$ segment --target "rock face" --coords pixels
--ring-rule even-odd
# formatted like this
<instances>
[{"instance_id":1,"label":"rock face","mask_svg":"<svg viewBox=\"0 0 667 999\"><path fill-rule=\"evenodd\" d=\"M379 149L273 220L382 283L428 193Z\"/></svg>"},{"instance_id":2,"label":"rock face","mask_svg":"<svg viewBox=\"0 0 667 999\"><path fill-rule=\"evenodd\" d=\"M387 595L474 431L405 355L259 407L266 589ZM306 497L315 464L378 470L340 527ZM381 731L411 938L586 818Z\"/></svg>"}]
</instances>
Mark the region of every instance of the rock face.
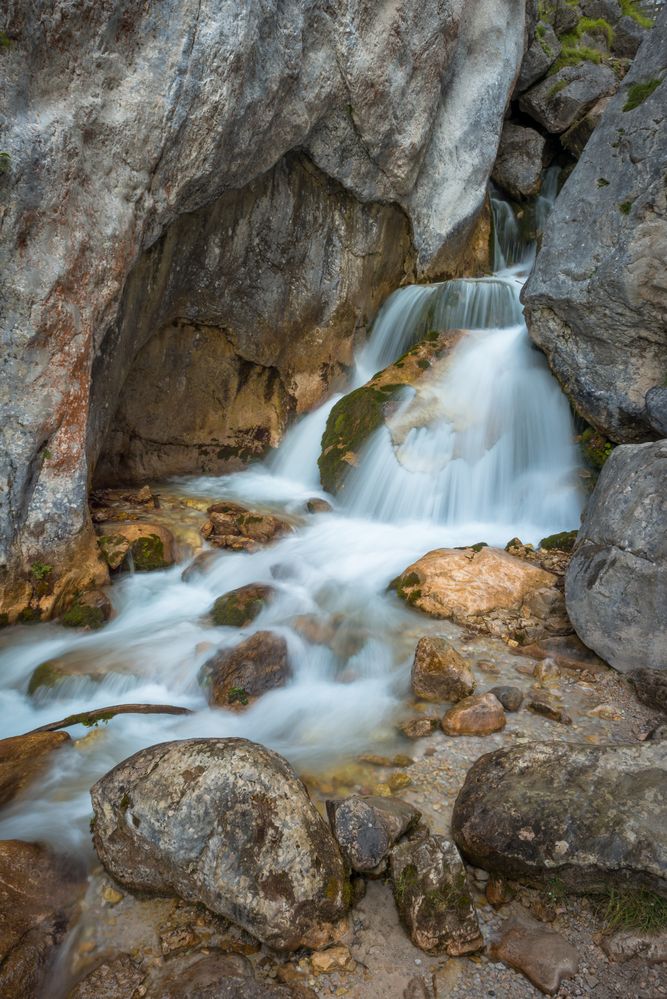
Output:
<instances>
[{"instance_id":1,"label":"rock face","mask_svg":"<svg viewBox=\"0 0 667 999\"><path fill-rule=\"evenodd\" d=\"M529 115L549 132L556 134L562 133L576 121L582 118L601 98L615 92L617 85L616 76L608 67L589 62L583 62L575 66L567 66L547 78L523 95L519 102L520 109Z\"/></svg>"},{"instance_id":2,"label":"rock face","mask_svg":"<svg viewBox=\"0 0 667 999\"><path fill-rule=\"evenodd\" d=\"M397 908L414 944L428 953L458 956L479 950L483 945L475 910L467 883L465 869L454 844L442 836L431 835L424 837L405 840L392 850L390 861L391 876Z\"/></svg>"},{"instance_id":3,"label":"rock face","mask_svg":"<svg viewBox=\"0 0 667 999\"><path fill-rule=\"evenodd\" d=\"M209 698L211 703L221 707L244 707L268 690L284 685L291 676L286 642L284 638L269 631L260 631L233 648L223 650L207 661L203 668L204 682L210 687Z\"/></svg>"},{"instance_id":4,"label":"rock face","mask_svg":"<svg viewBox=\"0 0 667 999\"><path fill-rule=\"evenodd\" d=\"M105 775L91 790L95 820L93 840L100 859L113 878L133 890L170 894L201 903L277 949L293 950L303 946L319 948L336 939L348 907L349 889L345 867L335 840L293 770L280 756L256 744L240 739L196 739L157 745L136 754Z\"/></svg>"},{"instance_id":5,"label":"rock face","mask_svg":"<svg viewBox=\"0 0 667 999\"><path fill-rule=\"evenodd\" d=\"M85 502L87 484L102 450L101 475L200 467L258 452L273 440L289 408L311 405L349 356L351 331L362 331L386 290L401 283L414 264L421 275L453 273L475 227L498 142L506 105L524 50L525 4L519 0L431 0L419 9L404 0L380 9L370 0L324 7L298 0L222 5L198 0L151 5L129 0L114 14L86 0L75 0L60 17L20 4L4 19L5 137L2 328L8 331L2 384L2 471L7 480L0 520L0 564L8 569L5 589L37 558L61 569L92 536ZM249 419L245 378L267 402ZM198 387L191 401L178 379L185 353L191 358L187 382ZM125 459L119 449L134 428L138 438ZM138 412L134 391L138 385L151 410ZM220 395L206 367L222 372Z\"/></svg>"},{"instance_id":6,"label":"rock face","mask_svg":"<svg viewBox=\"0 0 667 999\"><path fill-rule=\"evenodd\" d=\"M332 830L347 862L353 870L362 873L374 872L385 860L392 846L419 821L421 813L407 803L397 798L368 796L362 797L355 795L339 801L327 801L327 811Z\"/></svg>"},{"instance_id":7,"label":"rock face","mask_svg":"<svg viewBox=\"0 0 667 999\"><path fill-rule=\"evenodd\" d=\"M466 859L483 869L516 878L537 882L556 875L572 890L599 890L610 882L631 881L667 895L667 745L649 742L635 745L592 746L557 743L535 744L483 755L472 767L455 802L452 820L452 836Z\"/></svg>"},{"instance_id":8,"label":"rock face","mask_svg":"<svg viewBox=\"0 0 667 999\"><path fill-rule=\"evenodd\" d=\"M566 576L566 602L573 625L582 641L615 668L624 671L639 668L667 669L667 539L664 532L667 519L667 441L634 446L623 446L615 449L605 464L588 505L573 557Z\"/></svg>"},{"instance_id":9,"label":"rock face","mask_svg":"<svg viewBox=\"0 0 667 999\"><path fill-rule=\"evenodd\" d=\"M58 945L63 941L75 912L78 901L85 889L85 879L40 845L14 840L0 842L0 993L4 999L26 999L43 994L42 979Z\"/></svg>"},{"instance_id":10,"label":"rock face","mask_svg":"<svg viewBox=\"0 0 667 999\"><path fill-rule=\"evenodd\" d=\"M426 700L455 702L472 694L475 686L473 675L465 660L444 638L427 636L420 639L417 646L411 672L411 685L416 696Z\"/></svg>"},{"instance_id":11,"label":"rock face","mask_svg":"<svg viewBox=\"0 0 667 999\"><path fill-rule=\"evenodd\" d=\"M667 303L661 263L667 256L667 203L663 179L667 137L663 126L667 107L667 87L662 79L667 28L667 10L662 11L616 95L610 102L571 176L567 180L546 225L535 268L524 292L528 328L534 341L545 351L552 369L580 414L615 442L634 442L652 439L656 435L644 402L650 389L664 384L667 334L664 318Z\"/></svg>"}]
</instances>

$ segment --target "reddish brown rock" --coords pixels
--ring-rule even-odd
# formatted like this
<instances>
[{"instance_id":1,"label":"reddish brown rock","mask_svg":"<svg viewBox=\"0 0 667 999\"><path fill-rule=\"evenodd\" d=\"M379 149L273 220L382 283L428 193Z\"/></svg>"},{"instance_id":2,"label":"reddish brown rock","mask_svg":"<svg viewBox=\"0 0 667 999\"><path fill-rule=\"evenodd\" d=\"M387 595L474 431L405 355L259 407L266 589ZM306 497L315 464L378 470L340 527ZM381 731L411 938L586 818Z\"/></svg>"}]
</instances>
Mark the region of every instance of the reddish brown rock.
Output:
<instances>
[{"instance_id":1,"label":"reddish brown rock","mask_svg":"<svg viewBox=\"0 0 667 999\"><path fill-rule=\"evenodd\" d=\"M561 935L539 923L528 921L509 920L502 928L502 936L492 948L492 956L525 975L539 990L548 995L552 995L557 992L563 980L576 975L579 965L579 955L576 949Z\"/></svg>"},{"instance_id":2,"label":"reddish brown rock","mask_svg":"<svg viewBox=\"0 0 667 999\"><path fill-rule=\"evenodd\" d=\"M209 699L212 704L228 708L243 708L268 690L284 685L291 675L285 639L269 631L260 631L233 648L220 651L204 665L202 673L204 682L209 685Z\"/></svg>"},{"instance_id":3,"label":"reddish brown rock","mask_svg":"<svg viewBox=\"0 0 667 999\"><path fill-rule=\"evenodd\" d=\"M52 752L70 742L70 736L65 732L41 732L0 740L0 806L12 800L23 788L38 776L48 765Z\"/></svg>"},{"instance_id":4,"label":"reddish brown rock","mask_svg":"<svg viewBox=\"0 0 667 999\"><path fill-rule=\"evenodd\" d=\"M291 530L291 525L283 519L273 515L257 512L232 502L221 502L211 505L208 509L209 518L202 527L201 532L203 537L216 547L233 548L241 548L267 544L283 536Z\"/></svg>"},{"instance_id":5,"label":"reddish brown rock","mask_svg":"<svg viewBox=\"0 0 667 999\"><path fill-rule=\"evenodd\" d=\"M507 722L502 705L492 693L486 693L465 698L449 710L444 716L441 723L444 733L451 736L472 735L483 736L502 730Z\"/></svg>"},{"instance_id":6,"label":"reddish brown rock","mask_svg":"<svg viewBox=\"0 0 667 999\"><path fill-rule=\"evenodd\" d=\"M412 718L400 723L399 728L403 735L410 739L416 739L426 737L432 735L439 728L440 721L437 717L431 716L421 716L423 717Z\"/></svg>"},{"instance_id":7,"label":"reddish brown rock","mask_svg":"<svg viewBox=\"0 0 667 999\"><path fill-rule=\"evenodd\" d=\"M457 702L473 693L475 683L469 666L452 645L443 638L436 636L427 636L420 639L416 648L411 674L412 688L416 696L425 700Z\"/></svg>"}]
</instances>

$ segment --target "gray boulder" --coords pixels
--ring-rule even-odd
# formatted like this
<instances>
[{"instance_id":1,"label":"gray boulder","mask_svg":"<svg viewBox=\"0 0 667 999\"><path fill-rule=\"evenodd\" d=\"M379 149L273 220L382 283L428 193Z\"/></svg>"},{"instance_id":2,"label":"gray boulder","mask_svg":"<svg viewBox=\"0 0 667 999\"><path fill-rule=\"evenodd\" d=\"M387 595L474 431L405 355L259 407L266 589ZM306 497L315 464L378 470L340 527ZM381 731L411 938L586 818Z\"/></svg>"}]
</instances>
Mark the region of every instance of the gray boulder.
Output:
<instances>
[{"instance_id":1,"label":"gray boulder","mask_svg":"<svg viewBox=\"0 0 667 999\"><path fill-rule=\"evenodd\" d=\"M565 592L568 614L580 639L614 668L623 671L639 668L667 669L667 520L667 441L616 448L606 462L588 504L572 559L566 573Z\"/></svg>"},{"instance_id":2,"label":"gray boulder","mask_svg":"<svg viewBox=\"0 0 667 999\"><path fill-rule=\"evenodd\" d=\"M240 739L195 739L155 745L122 762L95 784L91 791L94 815L93 845L109 874L132 890L167 894L202 903L214 913L227 917L273 948L291 950L304 946L319 948L334 940L343 927L350 891L346 870L337 844L294 771L280 756L257 744Z\"/></svg>"},{"instance_id":3,"label":"gray boulder","mask_svg":"<svg viewBox=\"0 0 667 999\"><path fill-rule=\"evenodd\" d=\"M647 419L651 426L660 437L667 437L667 386L661 386L652 387L646 395L645 402Z\"/></svg>"},{"instance_id":4,"label":"gray boulder","mask_svg":"<svg viewBox=\"0 0 667 999\"><path fill-rule=\"evenodd\" d=\"M545 352L552 369L581 415L613 441L627 443L651 439L656 435L646 412L647 391L664 383L667 348L666 301L663 260L667 259L667 202L664 184L664 165L667 154L667 86L662 79L667 28L667 8L645 39L635 62L609 104L575 168L562 189L546 225L535 267L523 293L530 336Z\"/></svg>"},{"instance_id":5,"label":"gray boulder","mask_svg":"<svg viewBox=\"0 0 667 999\"><path fill-rule=\"evenodd\" d=\"M571 891L594 891L628 880L667 896L667 746L663 743L600 746L570 745L560 742L529 745L491 753L479 758L468 773L453 810L452 835L463 856L474 865L508 877L536 883L558 876Z\"/></svg>"},{"instance_id":6,"label":"gray boulder","mask_svg":"<svg viewBox=\"0 0 667 999\"><path fill-rule=\"evenodd\" d=\"M563 132L579 119L603 97L614 92L618 84L613 71L606 66L585 61L575 66L566 66L522 95L519 101L520 108L551 133L558 134Z\"/></svg>"},{"instance_id":7,"label":"gray boulder","mask_svg":"<svg viewBox=\"0 0 667 999\"><path fill-rule=\"evenodd\" d=\"M327 812L333 833L347 862L353 870L362 873L376 872L387 856L392 846L420 820L421 813L410 805L397 798L372 796L362 797L355 795L339 801L329 800L326 804Z\"/></svg>"},{"instance_id":8,"label":"gray boulder","mask_svg":"<svg viewBox=\"0 0 667 999\"><path fill-rule=\"evenodd\" d=\"M516 86L516 93L522 93L544 76L559 56L561 51L561 44L552 26L541 21L538 26L534 37L524 56Z\"/></svg>"},{"instance_id":9,"label":"gray boulder","mask_svg":"<svg viewBox=\"0 0 667 999\"><path fill-rule=\"evenodd\" d=\"M503 128L497 157L491 179L515 199L530 198L536 196L540 190L546 139L540 133L533 129L506 122Z\"/></svg>"},{"instance_id":10,"label":"gray boulder","mask_svg":"<svg viewBox=\"0 0 667 999\"><path fill-rule=\"evenodd\" d=\"M624 16L614 25L613 50L614 54L620 57L632 59L634 58L639 48L647 33L647 29L643 28L635 19L629 16Z\"/></svg>"}]
</instances>

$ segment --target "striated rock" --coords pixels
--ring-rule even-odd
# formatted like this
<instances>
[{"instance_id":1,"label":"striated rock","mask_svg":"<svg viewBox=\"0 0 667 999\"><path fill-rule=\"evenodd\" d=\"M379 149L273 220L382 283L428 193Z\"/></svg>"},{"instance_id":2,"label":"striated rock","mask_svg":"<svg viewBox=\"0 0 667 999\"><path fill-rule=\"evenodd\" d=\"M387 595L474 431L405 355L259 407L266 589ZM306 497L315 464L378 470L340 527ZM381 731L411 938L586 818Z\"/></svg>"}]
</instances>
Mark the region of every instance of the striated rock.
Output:
<instances>
[{"instance_id":1,"label":"striated rock","mask_svg":"<svg viewBox=\"0 0 667 999\"><path fill-rule=\"evenodd\" d=\"M515 89L517 93L522 93L539 80L544 77L560 54L562 46L551 24L540 22L532 42L526 52L523 60Z\"/></svg>"},{"instance_id":2,"label":"striated rock","mask_svg":"<svg viewBox=\"0 0 667 999\"><path fill-rule=\"evenodd\" d=\"M604 466L586 510L573 557L566 576L565 592L568 611L575 629L583 642L617 670L626 671L638 668L667 669L667 538L665 534L667 519L667 441L615 448Z\"/></svg>"},{"instance_id":3,"label":"striated rock","mask_svg":"<svg viewBox=\"0 0 667 999\"><path fill-rule=\"evenodd\" d=\"M411 605L434 617L450 619L461 625L503 637L519 632L524 636L529 633L537 638L550 631L570 630L563 618L562 598L555 588L557 577L528 562L499 549L484 547L479 550L438 549L430 552L407 568L392 584L399 596ZM540 621L536 614L547 616Z\"/></svg>"},{"instance_id":4,"label":"striated rock","mask_svg":"<svg viewBox=\"0 0 667 999\"><path fill-rule=\"evenodd\" d=\"M70 742L70 736L65 732L39 732L0 740L0 806L9 802L40 774L44 771L50 762L51 753Z\"/></svg>"},{"instance_id":5,"label":"striated rock","mask_svg":"<svg viewBox=\"0 0 667 999\"><path fill-rule=\"evenodd\" d=\"M390 869L395 901L401 918L414 945L428 953L458 956L476 951L484 947L463 864L454 844L442 836L429 835L422 838L406 839L395 847L390 856Z\"/></svg>"},{"instance_id":6,"label":"striated rock","mask_svg":"<svg viewBox=\"0 0 667 999\"><path fill-rule=\"evenodd\" d=\"M133 568L137 571L151 571L167 568L174 563L174 539L170 531L161 525L138 522L131 523L114 522L98 524L97 528L99 535L98 543L110 567L115 569L126 563L125 560L131 558ZM120 538L129 544L126 549Z\"/></svg>"},{"instance_id":7,"label":"striated rock","mask_svg":"<svg viewBox=\"0 0 667 999\"><path fill-rule=\"evenodd\" d=\"M667 669L660 670L643 668L632 670L627 674L638 698L642 702L667 714Z\"/></svg>"},{"instance_id":8,"label":"striated rock","mask_svg":"<svg viewBox=\"0 0 667 999\"><path fill-rule=\"evenodd\" d=\"M431 701L448 701L455 702L471 695L476 685L471 670L463 658L449 642L439 636L427 636L420 639L417 645L411 672L411 682L413 691L417 697Z\"/></svg>"},{"instance_id":9,"label":"striated rock","mask_svg":"<svg viewBox=\"0 0 667 999\"><path fill-rule=\"evenodd\" d=\"M506 122L503 128L497 157L492 174L492 180L515 199L533 198L540 192L546 139L540 133L533 129L510 122Z\"/></svg>"},{"instance_id":10,"label":"striated rock","mask_svg":"<svg viewBox=\"0 0 667 999\"><path fill-rule=\"evenodd\" d=\"M538 922L515 919L510 919L502 926L500 939L492 946L491 954L493 958L501 961L520 972L544 994L552 995L557 992L563 980L575 976L579 967L579 955L577 950L560 934Z\"/></svg>"},{"instance_id":11,"label":"striated rock","mask_svg":"<svg viewBox=\"0 0 667 999\"><path fill-rule=\"evenodd\" d=\"M506 711L515 712L519 710L523 701L523 693L520 688L512 686L498 686L490 689L489 693L495 697Z\"/></svg>"},{"instance_id":12,"label":"striated rock","mask_svg":"<svg viewBox=\"0 0 667 999\"><path fill-rule=\"evenodd\" d=\"M335 940L342 927L349 897L347 874L337 844L292 768L278 754L243 739L193 739L153 746L122 762L95 784L91 791L95 821L93 839L99 858L113 878L132 890L171 894L203 904L212 911L230 919L264 942L278 949L293 950L303 946L320 948Z\"/></svg>"},{"instance_id":13,"label":"striated rock","mask_svg":"<svg viewBox=\"0 0 667 999\"><path fill-rule=\"evenodd\" d=\"M4 999L30 999L44 994L43 979L58 947L63 941L75 916L77 904L85 889L85 876L41 845L15 840L0 841L0 993Z\"/></svg>"},{"instance_id":14,"label":"striated rock","mask_svg":"<svg viewBox=\"0 0 667 999\"><path fill-rule=\"evenodd\" d=\"M472 735L484 736L503 729L506 724L506 719L502 704L492 693L485 693L464 698L455 705L443 716L441 724L443 731L449 736Z\"/></svg>"},{"instance_id":15,"label":"striated rock","mask_svg":"<svg viewBox=\"0 0 667 999\"><path fill-rule=\"evenodd\" d=\"M660 262L667 257L666 193L664 187L665 131L662 126L667 98L667 87L660 83L663 73L667 10L662 10L616 95L610 102L576 166L564 186L548 219L534 270L523 292L530 336L546 354L551 367L580 414L614 442L635 442L654 438L655 433L646 412L646 393L664 383L667 342L664 319L667 302Z\"/></svg>"},{"instance_id":16,"label":"striated rock","mask_svg":"<svg viewBox=\"0 0 667 999\"><path fill-rule=\"evenodd\" d=\"M423 716L421 717L412 718L400 723L399 728L403 735L410 739L416 739L426 737L433 734L439 728L440 720L434 716Z\"/></svg>"},{"instance_id":17,"label":"striated rock","mask_svg":"<svg viewBox=\"0 0 667 999\"><path fill-rule=\"evenodd\" d=\"M600 946L611 961L622 962L636 958L650 964L667 963L667 931L652 933L628 930L622 930L603 937Z\"/></svg>"},{"instance_id":18,"label":"striated rock","mask_svg":"<svg viewBox=\"0 0 667 999\"><path fill-rule=\"evenodd\" d=\"M608 67L587 61L583 61L577 65L564 67L522 95L519 101L521 110L543 126L548 132L556 134L562 133L583 116L602 98L616 91L617 83L614 73Z\"/></svg>"},{"instance_id":19,"label":"striated rock","mask_svg":"<svg viewBox=\"0 0 667 999\"><path fill-rule=\"evenodd\" d=\"M556 875L572 891L601 890L606 884L627 881L667 894L667 745L660 743L603 746L569 745L558 742L504 749L482 756L472 767L455 802L452 820L452 836L465 858L477 866L513 879L523 879L538 883Z\"/></svg>"},{"instance_id":20,"label":"striated rock","mask_svg":"<svg viewBox=\"0 0 667 999\"><path fill-rule=\"evenodd\" d=\"M420 820L421 813L410 805L397 798L372 796L362 797L355 795L339 801L329 800L326 804L327 812L333 833L349 866L355 871L362 873L375 872L387 856L392 846Z\"/></svg>"},{"instance_id":21,"label":"striated rock","mask_svg":"<svg viewBox=\"0 0 667 999\"><path fill-rule=\"evenodd\" d=\"M275 595L275 588L267 584L253 583L238 588L227 593L216 599L210 614L215 625L241 628L251 623L261 612L267 604Z\"/></svg>"},{"instance_id":22,"label":"striated rock","mask_svg":"<svg viewBox=\"0 0 667 999\"><path fill-rule=\"evenodd\" d=\"M232 708L243 708L268 690L284 685L292 675L285 638L268 631L260 631L231 649L223 649L206 662L202 670L202 680L209 688L209 699L211 703L221 707Z\"/></svg>"}]
</instances>

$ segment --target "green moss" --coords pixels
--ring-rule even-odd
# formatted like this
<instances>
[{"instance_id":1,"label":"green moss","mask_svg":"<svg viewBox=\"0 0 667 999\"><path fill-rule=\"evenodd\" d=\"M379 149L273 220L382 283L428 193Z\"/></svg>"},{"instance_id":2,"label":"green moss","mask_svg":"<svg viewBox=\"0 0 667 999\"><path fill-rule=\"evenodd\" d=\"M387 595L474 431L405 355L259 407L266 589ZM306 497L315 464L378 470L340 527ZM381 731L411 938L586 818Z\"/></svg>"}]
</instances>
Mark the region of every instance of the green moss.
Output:
<instances>
[{"instance_id":1,"label":"green moss","mask_svg":"<svg viewBox=\"0 0 667 999\"><path fill-rule=\"evenodd\" d=\"M603 18L598 18L582 17L578 23L575 32L577 37L581 38L583 34L597 34L603 36L610 49L613 45L614 41L614 31L611 25Z\"/></svg>"},{"instance_id":2,"label":"green moss","mask_svg":"<svg viewBox=\"0 0 667 999\"><path fill-rule=\"evenodd\" d=\"M228 693L227 700L229 704L239 703L245 706L249 703L249 697L247 692L244 688L236 687L231 687Z\"/></svg>"},{"instance_id":3,"label":"green moss","mask_svg":"<svg viewBox=\"0 0 667 999\"><path fill-rule=\"evenodd\" d=\"M152 571L167 568L167 563L164 557L164 545L158 534L151 534L134 541L131 546L132 555L135 571Z\"/></svg>"},{"instance_id":4,"label":"green moss","mask_svg":"<svg viewBox=\"0 0 667 999\"><path fill-rule=\"evenodd\" d=\"M36 562L31 565L31 574L35 580L42 581L48 577L53 570L53 565L46 563Z\"/></svg>"},{"instance_id":5,"label":"green moss","mask_svg":"<svg viewBox=\"0 0 667 999\"><path fill-rule=\"evenodd\" d=\"M547 98L552 98L565 89L568 85L568 81L565 80L561 80L552 85L547 94Z\"/></svg>"},{"instance_id":6,"label":"green moss","mask_svg":"<svg viewBox=\"0 0 667 999\"><path fill-rule=\"evenodd\" d=\"M624 215L628 215L632 208L633 202L634 204L634 199L619 203L619 208L620 212Z\"/></svg>"},{"instance_id":7,"label":"green moss","mask_svg":"<svg viewBox=\"0 0 667 999\"><path fill-rule=\"evenodd\" d=\"M650 28L654 25L652 19L643 13L638 7L637 0L620 0L620 4L623 15L631 17L636 23L645 28Z\"/></svg>"},{"instance_id":8,"label":"green moss","mask_svg":"<svg viewBox=\"0 0 667 999\"><path fill-rule=\"evenodd\" d=\"M540 548L548 551L552 550L556 550L568 552L572 551L575 543L578 531L573 530L553 534L542 539L539 544Z\"/></svg>"},{"instance_id":9,"label":"green moss","mask_svg":"<svg viewBox=\"0 0 667 999\"><path fill-rule=\"evenodd\" d=\"M0 154L0 175L8 174L10 169L11 163L11 159L9 153L2 151Z\"/></svg>"},{"instance_id":10,"label":"green moss","mask_svg":"<svg viewBox=\"0 0 667 999\"><path fill-rule=\"evenodd\" d=\"M627 93L627 98L622 110L626 112L632 111L643 103L657 88L661 82L659 79L653 79L645 82L633 84L629 86Z\"/></svg>"},{"instance_id":11,"label":"green moss","mask_svg":"<svg viewBox=\"0 0 667 999\"><path fill-rule=\"evenodd\" d=\"M31 697L41 688L51 688L62 679L62 671L56 664L51 661L46 661L37 667L32 674L28 686L28 693Z\"/></svg>"},{"instance_id":12,"label":"green moss","mask_svg":"<svg viewBox=\"0 0 667 999\"><path fill-rule=\"evenodd\" d=\"M26 607L17 615L17 622L23 624L30 625L39 623L41 619L41 613L37 608Z\"/></svg>"},{"instance_id":13,"label":"green moss","mask_svg":"<svg viewBox=\"0 0 667 999\"><path fill-rule=\"evenodd\" d=\"M602 177L597 179L597 186L600 188L605 188L603 187L609 186L609 181Z\"/></svg>"},{"instance_id":14,"label":"green moss","mask_svg":"<svg viewBox=\"0 0 667 999\"><path fill-rule=\"evenodd\" d=\"M101 608L87 605L75 601L65 613L60 617L60 622L64 627L79 628L88 628L92 630L98 629L104 625L105 621L105 617Z\"/></svg>"},{"instance_id":15,"label":"green moss","mask_svg":"<svg viewBox=\"0 0 667 999\"><path fill-rule=\"evenodd\" d=\"M211 612L214 625L241 628L252 622L260 613L264 607L266 602L261 595L244 592L245 588L241 588L219 597L214 604Z\"/></svg>"},{"instance_id":16,"label":"green moss","mask_svg":"<svg viewBox=\"0 0 667 999\"><path fill-rule=\"evenodd\" d=\"M602 468L612 452L614 445L602 434L590 427L581 434L579 439L582 453L586 462L598 471Z\"/></svg>"},{"instance_id":17,"label":"green moss","mask_svg":"<svg viewBox=\"0 0 667 999\"><path fill-rule=\"evenodd\" d=\"M345 455L357 452L374 431L382 425L384 416L384 406L390 399L398 386L383 386L380 390L370 383L348 394L335 405L330 413L322 439L322 452L318 461L322 485L325 490L334 493L340 488L349 466L343 459Z\"/></svg>"},{"instance_id":18,"label":"green moss","mask_svg":"<svg viewBox=\"0 0 667 999\"><path fill-rule=\"evenodd\" d=\"M602 62L602 53L598 50L586 45L583 45L577 42L573 44L564 40L569 36L564 36L561 53L552 68L551 74L567 66L576 66L586 61L598 64Z\"/></svg>"},{"instance_id":19,"label":"green moss","mask_svg":"<svg viewBox=\"0 0 667 999\"><path fill-rule=\"evenodd\" d=\"M608 930L626 929L645 933L656 933L667 929L667 898L645 889L627 887L610 889L602 902L598 905L598 914Z\"/></svg>"},{"instance_id":20,"label":"green moss","mask_svg":"<svg viewBox=\"0 0 667 999\"><path fill-rule=\"evenodd\" d=\"M8 48L11 44L11 40L5 31L0 31L0 48Z\"/></svg>"},{"instance_id":21,"label":"green moss","mask_svg":"<svg viewBox=\"0 0 667 999\"><path fill-rule=\"evenodd\" d=\"M417 366L423 370L427 370L431 365L428 359L423 358L417 361Z\"/></svg>"},{"instance_id":22,"label":"green moss","mask_svg":"<svg viewBox=\"0 0 667 999\"><path fill-rule=\"evenodd\" d=\"M394 895L397 905L400 908L406 900L406 896L410 889L416 885L418 880L416 865L408 864L393 883Z\"/></svg>"}]
</instances>

